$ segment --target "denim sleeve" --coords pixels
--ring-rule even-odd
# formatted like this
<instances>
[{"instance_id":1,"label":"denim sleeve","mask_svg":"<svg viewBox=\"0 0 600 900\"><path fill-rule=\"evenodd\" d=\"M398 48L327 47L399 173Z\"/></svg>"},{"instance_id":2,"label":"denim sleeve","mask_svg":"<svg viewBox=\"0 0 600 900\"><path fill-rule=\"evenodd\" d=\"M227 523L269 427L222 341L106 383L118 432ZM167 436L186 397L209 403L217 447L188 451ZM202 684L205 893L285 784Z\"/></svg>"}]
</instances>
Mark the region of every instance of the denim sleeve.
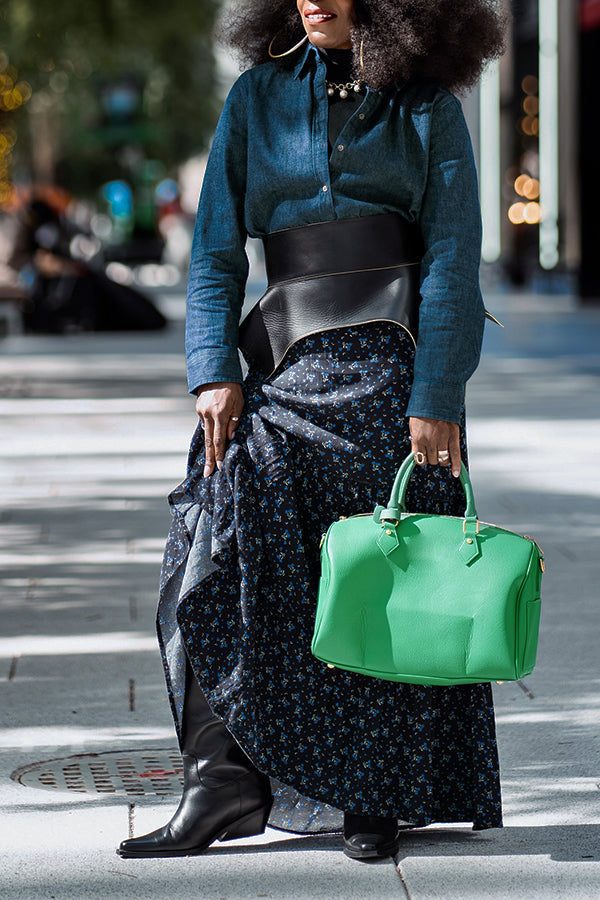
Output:
<instances>
[{"instance_id":1,"label":"denim sleeve","mask_svg":"<svg viewBox=\"0 0 600 900\"><path fill-rule=\"evenodd\" d=\"M247 234L244 222L244 199L246 187L247 155L247 129L245 85L243 75L233 87L227 99L217 127L208 160L199 202L192 248L187 299L186 334L186 353L189 391L194 393L201 384L212 382L243 382L237 346L239 321L248 273L248 261L245 250Z\"/></svg>"},{"instance_id":2,"label":"denim sleeve","mask_svg":"<svg viewBox=\"0 0 600 900\"><path fill-rule=\"evenodd\" d=\"M428 175L420 213L420 222L425 248L421 269L421 301L413 386L406 415L433 418L459 423L464 402L465 384L479 363L485 313L479 283L479 271L481 248L481 220L476 172L470 138L459 101L452 94L442 93L434 101L430 129Z\"/></svg>"}]
</instances>

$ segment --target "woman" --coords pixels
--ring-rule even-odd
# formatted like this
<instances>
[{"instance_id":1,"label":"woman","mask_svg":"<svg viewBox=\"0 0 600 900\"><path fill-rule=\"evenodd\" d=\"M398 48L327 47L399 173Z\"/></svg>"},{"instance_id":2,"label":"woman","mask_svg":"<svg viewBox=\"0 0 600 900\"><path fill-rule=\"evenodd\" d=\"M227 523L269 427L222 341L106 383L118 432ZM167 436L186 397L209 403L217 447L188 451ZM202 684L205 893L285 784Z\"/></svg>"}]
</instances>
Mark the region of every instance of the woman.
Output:
<instances>
[{"instance_id":1,"label":"woman","mask_svg":"<svg viewBox=\"0 0 600 900\"><path fill-rule=\"evenodd\" d=\"M478 363L484 318L479 282L480 220L472 152L460 105L447 88L465 87L478 77L485 59L501 52L501 22L488 0L322 0L253 0L235 17L229 39L254 65L235 83L224 108L209 159L197 219L188 298L187 350L190 391L196 395L200 425L191 447L188 478L171 497L174 519L164 562L158 624L168 686L183 755L185 792L174 818L157 832L121 843L121 856L167 856L200 853L214 841L260 833L267 824L299 833L343 829L345 853L356 860L389 855L398 847L399 822L470 821L477 828L501 826L500 792L490 685L441 688L392 683L328 668L309 654L319 570L319 537L332 520L385 503L394 473L411 447L420 466L411 486L411 507L462 516L465 501L457 477L466 452L463 425L464 384ZM270 289L238 329L248 265L243 247L248 234L264 238ZM238 338L250 365L244 381L238 357ZM415 352L415 280L421 299Z\"/></svg>"}]
</instances>

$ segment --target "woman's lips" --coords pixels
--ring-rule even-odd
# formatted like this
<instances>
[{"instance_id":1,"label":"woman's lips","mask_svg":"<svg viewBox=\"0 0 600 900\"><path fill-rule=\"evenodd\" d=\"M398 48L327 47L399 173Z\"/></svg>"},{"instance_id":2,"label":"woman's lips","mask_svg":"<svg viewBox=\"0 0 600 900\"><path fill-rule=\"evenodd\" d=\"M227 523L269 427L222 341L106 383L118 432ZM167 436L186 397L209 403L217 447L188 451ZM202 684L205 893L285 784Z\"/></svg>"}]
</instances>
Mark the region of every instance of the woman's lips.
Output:
<instances>
[{"instance_id":1,"label":"woman's lips","mask_svg":"<svg viewBox=\"0 0 600 900\"><path fill-rule=\"evenodd\" d=\"M319 23L331 20L337 17L336 15L327 11L320 9L312 9L305 12L304 15L307 20L312 23Z\"/></svg>"}]
</instances>

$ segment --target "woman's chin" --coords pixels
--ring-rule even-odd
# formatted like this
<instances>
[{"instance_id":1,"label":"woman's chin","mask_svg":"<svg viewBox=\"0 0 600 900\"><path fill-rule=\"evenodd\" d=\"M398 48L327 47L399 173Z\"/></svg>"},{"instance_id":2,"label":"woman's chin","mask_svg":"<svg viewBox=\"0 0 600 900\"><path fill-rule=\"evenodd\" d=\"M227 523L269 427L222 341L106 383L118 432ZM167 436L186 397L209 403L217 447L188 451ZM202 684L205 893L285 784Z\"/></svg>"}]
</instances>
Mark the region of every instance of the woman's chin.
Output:
<instances>
[{"instance_id":1,"label":"woman's chin","mask_svg":"<svg viewBox=\"0 0 600 900\"><path fill-rule=\"evenodd\" d=\"M311 44L318 48L327 49L351 49L352 45L350 39L336 39L335 36L329 35L319 32L310 34L309 33L308 37Z\"/></svg>"}]
</instances>

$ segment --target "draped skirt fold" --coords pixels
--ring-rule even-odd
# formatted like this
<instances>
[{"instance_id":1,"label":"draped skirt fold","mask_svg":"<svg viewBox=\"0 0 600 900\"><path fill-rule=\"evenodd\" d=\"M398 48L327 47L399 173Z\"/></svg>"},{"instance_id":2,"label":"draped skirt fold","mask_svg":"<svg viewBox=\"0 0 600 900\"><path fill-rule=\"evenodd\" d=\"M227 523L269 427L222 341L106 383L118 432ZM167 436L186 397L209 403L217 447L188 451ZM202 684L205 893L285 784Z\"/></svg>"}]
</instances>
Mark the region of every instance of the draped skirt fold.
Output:
<instances>
[{"instance_id":1,"label":"draped skirt fold","mask_svg":"<svg viewBox=\"0 0 600 900\"><path fill-rule=\"evenodd\" d=\"M170 700L179 734L181 726L186 654L209 703L259 769L271 776L275 797L270 825L296 833L339 830L343 811L395 817L418 827L433 822L470 822L476 829L501 826L501 806L492 696L489 684L431 687L387 682L327 667L310 654L319 572L319 538L333 520L386 504L395 471L411 448L406 413L412 379L413 347L409 337L394 323L377 322L309 335L294 345L272 377L251 369L244 383L245 407L221 470L203 479L204 435L199 427L191 443L187 477L171 494L172 523L163 562L157 623ZM465 512L462 488L446 469L429 466L416 469L407 494L409 509L458 516ZM462 453L466 458L465 429L461 428Z\"/></svg>"}]
</instances>

